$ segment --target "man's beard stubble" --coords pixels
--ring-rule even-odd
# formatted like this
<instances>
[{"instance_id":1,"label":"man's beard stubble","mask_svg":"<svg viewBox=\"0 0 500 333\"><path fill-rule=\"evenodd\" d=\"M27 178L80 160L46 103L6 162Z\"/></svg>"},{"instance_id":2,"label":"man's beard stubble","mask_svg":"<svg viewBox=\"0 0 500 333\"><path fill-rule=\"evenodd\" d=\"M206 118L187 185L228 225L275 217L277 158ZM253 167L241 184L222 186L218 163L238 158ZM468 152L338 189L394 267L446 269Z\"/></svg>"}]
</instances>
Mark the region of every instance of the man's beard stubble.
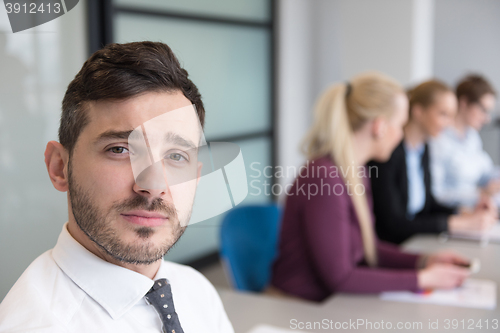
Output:
<instances>
[{"instance_id":1,"label":"man's beard stubble","mask_svg":"<svg viewBox=\"0 0 500 333\"><path fill-rule=\"evenodd\" d=\"M68 182L70 199L73 215L78 226L89 238L109 255L115 259L122 262L132 264L151 264L162 258L178 240L187 228L180 225L175 207L165 204L162 199L158 198L154 199L150 204L147 198L141 195L137 195L120 203L116 203L111 207L110 212L115 211L119 213L136 209L159 212L167 215L173 229L172 238L166 240L156 248L152 242L146 242L155 232L153 228L149 227L140 227L134 230L138 237L145 242L138 245L132 245L123 243L112 227L108 216L100 211L92 201L90 193L81 188L74 180L72 176L71 157L68 166Z\"/></svg>"}]
</instances>

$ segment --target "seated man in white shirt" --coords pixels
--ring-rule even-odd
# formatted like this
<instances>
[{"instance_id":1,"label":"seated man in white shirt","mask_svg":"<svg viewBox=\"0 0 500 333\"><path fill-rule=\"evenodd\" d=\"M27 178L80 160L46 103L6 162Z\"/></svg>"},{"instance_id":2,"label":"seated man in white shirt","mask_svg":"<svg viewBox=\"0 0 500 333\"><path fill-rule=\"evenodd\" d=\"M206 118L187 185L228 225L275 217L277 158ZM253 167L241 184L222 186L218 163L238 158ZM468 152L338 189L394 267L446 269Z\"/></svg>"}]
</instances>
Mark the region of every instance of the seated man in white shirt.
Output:
<instances>
[{"instance_id":1,"label":"seated man in white shirt","mask_svg":"<svg viewBox=\"0 0 500 333\"><path fill-rule=\"evenodd\" d=\"M168 46L161 43L140 42L125 44L111 44L91 56L68 87L63 102L58 142L52 141L47 144L45 159L50 179L57 190L67 192L69 217L54 248L41 255L27 268L0 305L0 332L166 332L171 333L234 332L214 287L201 274L186 266L164 261L163 257L183 233L189 220L200 167L193 186L150 186L137 176L130 156L139 154L130 143L130 133L137 128L141 129L150 120L183 108L192 108L201 131L205 113L199 92ZM196 127L186 129L186 137L182 137L183 123L174 117L175 123L171 126L179 132L169 136L173 148L161 156L173 163L190 163L187 151L188 142L200 141ZM150 153L155 143L150 140L146 145ZM147 175L164 180L160 166L160 175Z\"/></svg>"},{"instance_id":2,"label":"seated man in white shirt","mask_svg":"<svg viewBox=\"0 0 500 333\"><path fill-rule=\"evenodd\" d=\"M431 154L431 170L433 186L433 193L438 201L444 204L471 208L475 206L480 198L493 196L500 191L500 180L489 155L483 149L482 141L478 132L490 119L490 114L494 107L496 98L496 94L490 83L480 75L469 75L461 80L457 86L456 92L458 100L458 109L453 124L438 137L431 141L430 148Z\"/></svg>"}]
</instances>

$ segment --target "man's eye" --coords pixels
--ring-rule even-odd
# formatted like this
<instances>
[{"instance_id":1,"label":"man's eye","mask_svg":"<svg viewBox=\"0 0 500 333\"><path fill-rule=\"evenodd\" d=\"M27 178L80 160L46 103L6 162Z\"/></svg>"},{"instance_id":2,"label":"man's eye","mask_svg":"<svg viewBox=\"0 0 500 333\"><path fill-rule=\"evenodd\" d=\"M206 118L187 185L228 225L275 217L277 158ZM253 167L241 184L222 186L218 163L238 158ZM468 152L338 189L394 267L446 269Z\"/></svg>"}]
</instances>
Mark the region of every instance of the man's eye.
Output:
<instances>
[{"instance_id":1,"label":"man's eye","mask_svg":"<svg viewBox=\"0 0 500 333\"><path fill-rule=\"evenodd\" d=\"M122 147L113 147L108 150L115 154L122 154L128 152L128 150L126 148Z\"/></svg>"},{"instance_id":2,"label":"man's eye","mask_svg":"<svg viewBox=\"0 0 500 333\"><path fill-rule=\"evenodd\" d=\"M186 160L181 154L177 153L174 153L167 155L167 159L168 158L174 161L179 162L185 160Z\"/></svg>"}]
</instances>

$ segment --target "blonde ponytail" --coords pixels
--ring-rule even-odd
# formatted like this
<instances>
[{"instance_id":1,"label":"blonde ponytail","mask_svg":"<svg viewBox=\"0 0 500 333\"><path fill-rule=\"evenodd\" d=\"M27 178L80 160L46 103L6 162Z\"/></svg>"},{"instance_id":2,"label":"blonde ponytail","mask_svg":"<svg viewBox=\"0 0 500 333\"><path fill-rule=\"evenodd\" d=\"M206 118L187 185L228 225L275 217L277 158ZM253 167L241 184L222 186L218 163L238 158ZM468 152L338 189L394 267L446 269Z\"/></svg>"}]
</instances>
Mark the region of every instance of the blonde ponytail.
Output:
<instances>
[{"instance_id":1,"label":"blonde ponytail","mask_svg":"<svg viewBox=\"0 0 500 333\"><path fill-rule=\"evenodd\" d=\"M333 158L335 163L340 170L346 184L356 189L358 185L363 185L362 181L354 170L349 171L355 161L353 141L353 132L359 128L369 120L382 115L390 115L393 109L394 98L397 93L403 93L402 87L396 82L387 76L377 73L369 73L353 79L349 91L347 84L338 84L331 87L321 96L316 105L313 125L304 140L303 150L309 160L329 155ZM371 266L377 266L376 241L369 208L365 193L359 195L355 189L352 193L351 198L359 223L363 241L365 260Z\"/></svg>"}]
</instances>

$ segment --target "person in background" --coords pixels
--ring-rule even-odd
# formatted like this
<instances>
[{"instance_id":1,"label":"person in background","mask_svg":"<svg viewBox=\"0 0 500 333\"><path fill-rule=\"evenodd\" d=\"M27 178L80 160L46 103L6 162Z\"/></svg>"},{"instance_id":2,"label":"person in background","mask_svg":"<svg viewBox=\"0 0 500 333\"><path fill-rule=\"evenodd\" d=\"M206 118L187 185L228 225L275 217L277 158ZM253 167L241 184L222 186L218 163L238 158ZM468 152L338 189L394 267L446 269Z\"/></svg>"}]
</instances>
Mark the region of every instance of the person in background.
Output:
<instances>
[{"instance_id":1,"label":"person in background","mask_svg":"<svg viewBox=\"0 0 500 333\"><path fill-rule=\"evenodd\" d=\"M478 132L490 119L490 115L495 105L496 94L490 83L480 75L469 75L461 80L457 86L456 93L458 100L458 111L451 126L446 129L435 139L430 141L432 184L433 193L438 201L444 204L468 207L474 207L480 199L482 195L493 196L500 191L500 179L495 174L494 166L490 157L483 149L482 141Z\"/></svg>"},{"instance_id":2,"label":"person in background","mask_svg":"<svg viewBox=\"0 0 500 333\"><path fill-rule=\"evenodd\" d=\"M403 136L402 128L408 118L408 100L401 86L391 78L379 73L367 73L353 79L350 83L334 85L321 96L316 106L314 122L304 142L304 148L308 161L288 193L281 226L278 256L273 266L270 292L284 294L319 302L335 292L362 293L374 293L393 290L414 290L432 288L453 288L459 286L468 275L468 270L457 265L468 263L466 259L451 253L441 253L428 256L403 253L398 246L377 240L373 226L372 197L366 164L370 160L386 161Z\"/></svg>"},{"instance_id":3,"label":"person in background","mask_svg":"<svg viewBox=\"0 0 500 333\"><path fill-rule=\"evenodd\" d=\"M438 233L446 231L456 232L470 230L482 230L488 228L495 220L494 208L489 201L477 206L473 212L463 212L459 213L457 208L439 204L431 193L431 180L429 154L427 141L432 137L439 135L452 121L456 113L457 101L453 91L445 84L435 79L422 83L409 91L410 111L410 118L404 129L404 138L399 144L387 163L374 161L369 164L378 170L378 176L371 177L374 199L374 208L376 219L376 228L378 236L382 239L394 243L399 244L418 233Z\"/></svg>"}]
</instances>

